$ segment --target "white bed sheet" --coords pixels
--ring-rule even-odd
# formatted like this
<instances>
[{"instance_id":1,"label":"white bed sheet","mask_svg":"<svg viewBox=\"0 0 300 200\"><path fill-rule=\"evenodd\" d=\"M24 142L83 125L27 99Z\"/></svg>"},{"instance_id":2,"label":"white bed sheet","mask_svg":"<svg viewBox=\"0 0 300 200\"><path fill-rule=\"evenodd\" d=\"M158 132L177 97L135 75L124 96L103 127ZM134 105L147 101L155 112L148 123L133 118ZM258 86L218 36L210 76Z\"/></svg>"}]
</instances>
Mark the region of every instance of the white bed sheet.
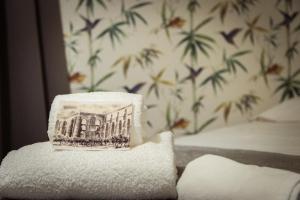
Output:
<instances>
[{"instance_id":1,"label":"white bed sheet","mask_svg":"<svg viewBox=\"0 0 300 200\"><path fill-rule=\"evenodd\" d=\"M227 127L198 134L189 136L184 136L175 138L175 145L184 146L193 146L210 147L230 149L236 149L258 151L276 153L286 154L291 155L300 155L300 123L280 123L260 122L255 121L251 122L230 127Z\"/></svg>"}]
</instances>

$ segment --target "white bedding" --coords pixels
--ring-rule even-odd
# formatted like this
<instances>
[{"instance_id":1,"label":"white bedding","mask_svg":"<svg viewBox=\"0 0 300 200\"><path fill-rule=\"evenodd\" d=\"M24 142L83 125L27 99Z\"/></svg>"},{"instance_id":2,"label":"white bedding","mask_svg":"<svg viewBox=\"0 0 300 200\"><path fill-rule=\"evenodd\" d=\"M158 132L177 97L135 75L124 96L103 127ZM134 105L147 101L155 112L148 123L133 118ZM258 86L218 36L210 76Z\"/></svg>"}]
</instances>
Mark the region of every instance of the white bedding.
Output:
<instances>
[{"instance_id":1,"label":"white bedding","mask_svg":"<svg viewBox=\"0 0 300 200\"><path fill-rule=\"evenodd\" d=\"M191 146L212 147L230 149L235 149L248 150L268 152L285 154L292 155L300 155L300 124L294 123L281 123L259 122L254 121L252 122L238 125L230 127L227 127L203 133L200 133L196 135L179 137L175 139L175 145L184 146Z\"/></svg>"},{"instance_id":2,"label":"white bedding","mask_svg":"<svg viewBox=\"0 0 300 200\"><path fill-rule=\"evenodd\" d=\"M253 165L245 165L223 157L212 155L205 155L194 160L188 164L177 185L178 197L179 200L296 200L300 192L300 174L287 171L265 167L260 167Z\"/></svg>"},{"instance_id":3,"label":"white bedding","mask_svg":"<svg viewBox=\"0 0 300 200\"><path fill-rule=\"evenodd\" d=\"M278 122L296 122L300 123L300 97L295 98L291 99L290 99L283 102L269 109L262 113L261 113L255 117L254 116L254 120L262 120Z\"/></svg>"},{"instance_id":4,"label":"white bedding","mask_svg":"<svg viewBox=\"0 0 300 200\"><path fill-rule=\"evenodd\" d=\"M112 150L104 151L53 151L49 142L39 143L26 146L16 151L10 152L3 160L0 167L0 197L35 199L161 199L176 198L176 170L174 160L172 132L164 132L156 136L151 140L128 151L116 151Z\"/></svg>"}]
</instances>

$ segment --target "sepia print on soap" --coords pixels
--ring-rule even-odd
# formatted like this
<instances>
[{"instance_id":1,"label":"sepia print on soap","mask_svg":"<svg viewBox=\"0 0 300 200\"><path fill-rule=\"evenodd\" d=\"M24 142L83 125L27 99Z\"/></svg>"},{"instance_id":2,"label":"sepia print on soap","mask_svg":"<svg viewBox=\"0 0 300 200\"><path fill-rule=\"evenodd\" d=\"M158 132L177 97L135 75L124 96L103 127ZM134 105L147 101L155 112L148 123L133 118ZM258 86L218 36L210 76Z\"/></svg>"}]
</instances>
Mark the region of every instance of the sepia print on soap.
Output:
<instances>
[{"instance_id":1,"label":"sepia print on soap","mask_svg":"<svg viewBox=\"0 0 300 200\"><path fill-rule=\"evenodd\" d=\"M132 129L133 109L133 104L127 104L114 103L106 104L82 103L74 102L62 102L56 117L55 128L53 143L55 149L70 149L77 148L90 150L113 149L128 149L130 146L130 137Z\"/></svg>"}]
</instances>

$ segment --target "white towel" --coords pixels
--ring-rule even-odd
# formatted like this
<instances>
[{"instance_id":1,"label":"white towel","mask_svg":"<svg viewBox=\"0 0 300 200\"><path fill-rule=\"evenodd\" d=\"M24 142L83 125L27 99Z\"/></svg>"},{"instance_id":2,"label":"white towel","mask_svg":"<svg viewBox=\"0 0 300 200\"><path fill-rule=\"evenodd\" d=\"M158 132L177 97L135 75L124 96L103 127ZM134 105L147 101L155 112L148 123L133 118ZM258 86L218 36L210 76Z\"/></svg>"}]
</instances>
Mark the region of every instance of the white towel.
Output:
<instances>
[{"instance_id":1,"label":"white towel","mask_svg":"<svg viewBox=\"0 0 300 200\"><path fill-rule=\"evenodd\" d=\"M30 145L9 153L0 166L0 197L38 199L159 199L176 198L177 194L176 189L176 168L174 162L173 144L171 132L165 132L156 136L151 140L128 151L53 151L51 144L47 142Z\"/></svg>"},{"instance_id":2,"label":"white towel","mask_svg":"<svg viewBox=\"0 0 300 200\"><path fill-rule=\"evenodd\" d=\"M292 172L276 169L251 165L245 165L223 157L212 155L206 155L196 159L188 164L184 172L177 185L179 200L296 200L300 190L300 175Z\"/></svg>"}]
</instances>

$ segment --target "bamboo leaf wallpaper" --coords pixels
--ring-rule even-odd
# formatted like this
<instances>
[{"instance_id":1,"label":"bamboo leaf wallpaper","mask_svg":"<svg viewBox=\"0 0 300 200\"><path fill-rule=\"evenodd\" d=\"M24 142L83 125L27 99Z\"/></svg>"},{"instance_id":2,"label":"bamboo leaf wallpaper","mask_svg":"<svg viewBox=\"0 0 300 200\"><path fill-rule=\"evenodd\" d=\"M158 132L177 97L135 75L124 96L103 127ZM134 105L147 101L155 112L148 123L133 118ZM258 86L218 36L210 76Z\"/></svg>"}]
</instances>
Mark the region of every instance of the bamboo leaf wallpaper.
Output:
<instances>
[{"instance_id":1,"label":"bamboo leaf wallpaper","mask_svg":"<svg viewBox=\"0 0 300 200\"><path fill-rule=\"evenodd\" d=\"M146 120L150 133L166 129L171 129L177 134L194 134L214 128L247 120L256 114L280 102L300 95L300 58L299 54L300 28L300 1L292 0L77 0L60 0L69 78L72 92L111 91L124 91L143 94L148 107Z\"/></svg>"}]
</instances>

